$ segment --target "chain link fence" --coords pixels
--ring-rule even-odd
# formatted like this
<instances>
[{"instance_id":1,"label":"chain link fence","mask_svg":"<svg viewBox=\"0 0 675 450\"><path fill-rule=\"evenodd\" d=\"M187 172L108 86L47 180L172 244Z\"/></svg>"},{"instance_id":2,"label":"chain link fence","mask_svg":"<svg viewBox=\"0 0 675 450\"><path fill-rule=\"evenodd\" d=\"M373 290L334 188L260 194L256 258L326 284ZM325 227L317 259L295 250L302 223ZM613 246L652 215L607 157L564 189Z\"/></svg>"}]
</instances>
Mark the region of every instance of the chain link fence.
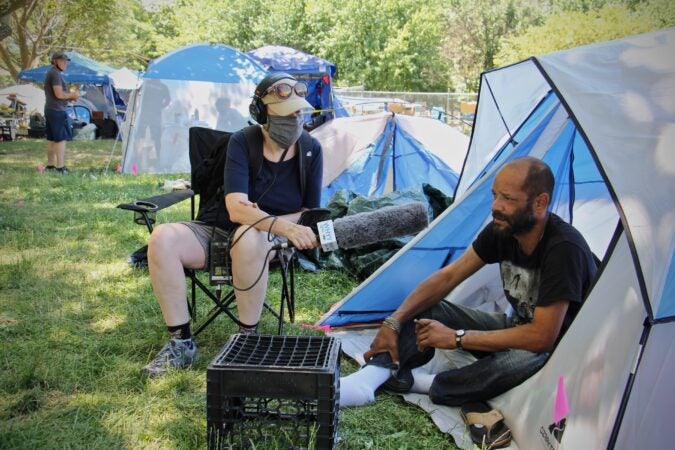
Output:
<instances>
[{"instance_id":1,"label":"chain link fence","mask_svg":"<svg viewBox=\"0 0 675 450\"><path fill-rule=\"evenodd\" d=\"M335 92L343 106L352 115L372 114L383 111L391 111L395 113L431 117L442 120L451 125L464 129L472 125L476 107L477 93L456 93L452 92L444 93L416 92L368 91L357 88L335 88Z\"/></svg>"}]
</instances>

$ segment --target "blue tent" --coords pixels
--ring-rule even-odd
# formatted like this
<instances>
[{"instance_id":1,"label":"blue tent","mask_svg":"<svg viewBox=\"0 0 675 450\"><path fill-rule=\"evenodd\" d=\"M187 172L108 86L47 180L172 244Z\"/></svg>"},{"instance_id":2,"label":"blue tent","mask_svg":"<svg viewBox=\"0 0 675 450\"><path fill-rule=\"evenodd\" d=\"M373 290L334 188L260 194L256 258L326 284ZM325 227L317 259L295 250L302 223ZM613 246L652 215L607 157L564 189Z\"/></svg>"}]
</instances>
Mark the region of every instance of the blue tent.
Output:
<instances>
[{"instance_id":1,"label":"blue tent","mask_svg":"<svg viewBox=\"0 0 675 450\"><path fill-rule=\"evenodd\" d=\"M322 110L319 114L307 115L306 120L307 125L312 128L334 117L333 111L334 107L334 100L332 90L332 82L337 70L334 64L322 58L299 51L289 47L268 45L248 52L247 54L270 72L284 72L289 73L302 80L308 85L307 101L318 110Z\"/></svg>"},{"instance_id":2,"label":"blue tent","mask_svg":"<svg viewBox=\"0 0 675 450\"><path fill-rule=\"evenodd\" d=\"M265 70L246 54L224 44L198 43L176 49L152 61L143 75L143 82L130 98L130 105L123 131L124 138L122 168L124 172L130 172L133 166L143 173L170 173L189 172L189 128L195 126L206 127L223 131L235 131L247 125L250 119L249 106L255 86L265 77Z\"/></svg>"},{"instance_id":3,"label":"blue tent","mask_svg":"<svg viewBox=\"0 0 675 450\"><path fill-rule=\"evenodd\" d=\"M210 82L232 84L236 84L258 78L263 69L253 60L237 50L226 45L201 43L185 46L170 52L163 56L152 61L143 75L143 79L151 79Z\"/></svg>"},{"instance_id":4,"label":"blue tent","mask_svg":"<svg viewBox=\"0 0 675 450\"><path fill-rule=\"evenodd\" d=\"M550 447L552 442L565 448L666 448L673 444L669 431L672 404L675 400L671 386L675 367L675 204L675 161L672 157L672 138L675 127L675 79L675 27L650 33L536 57L482 74L475 124L453 205L321 320L321 325L340 326L366 322L376 323L396 309L409 292L434 271L456 260L491 217L491 187L495 174L508 161L527 154L544 159L552 168L557 181L551 209L579 229L603 264L582 308L542 370L519 386L489 402L503 413L520 448ZM503 291L496 265L487 265L455 289L446 300L489 310L504 310ZM556 385L563 374L570 407L563 433L553 435L550 416L556 400Z\"/></svg>"},{"instance_id":5,"label":"blue tent","mask_svg":"<svg viewBox=\"0 0 675 450\"><path fill-rule=\"evenodd\" d=\"M452 127L432 118L384 113L335 119L312 131L312 135L322 143L324 157L324 186L322 192L322 204L326 204L335 192L346 189L366 197L383 195L388 192L419 188L422 183L428 183L450 197L454 192L468 146L468 137Z\"/></svg>"},{"instance_id":6,"label":"blue tent","mask_svg":"<svg viewBox=\"0 0 675 450\"><path fill-rule=\"evenodd\" d=\"M70 84L81 84L85 90L84 98L90 100L110 118L116 120L119 127L123 118L116 113L126 111L126 105L114 88L114 84L109 76L116 69L80 54L74 51L66 52L70 60L67 68L63 73L65 81ZM52 66L52 64L31 69L24 69L19 73L18 80L42 84L48 71ZM96 97L102 96L104 101L97 101Z\"/></svg>"}]
</instances>

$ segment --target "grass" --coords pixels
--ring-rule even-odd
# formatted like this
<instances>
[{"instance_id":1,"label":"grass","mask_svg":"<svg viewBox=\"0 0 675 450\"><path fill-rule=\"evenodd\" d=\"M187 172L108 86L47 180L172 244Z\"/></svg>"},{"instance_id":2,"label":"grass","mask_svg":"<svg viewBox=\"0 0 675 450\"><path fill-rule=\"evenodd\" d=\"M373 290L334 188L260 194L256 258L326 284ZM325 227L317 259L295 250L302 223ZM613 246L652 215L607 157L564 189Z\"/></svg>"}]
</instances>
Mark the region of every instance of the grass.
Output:
<instances>
[{"instance_id":1,"label":"grass","mask_svg":"<svg viewBox=\"0 0 675 450\"><path fill-rule=\"evenodd\" d=\"M36 170L44 162L46 143L43 139L0 143L0 375L0 448L129 449L206 449L206 367L236 327L224 317L220 318L199 336L200 359L191 369L173 372L158 380L141 377L140 370L166 341L167 334L145 270L133 269L126 263L126 256L147 241L146 228L132 224L131 213L115 208L120 203L160 193L159 184L182 175L122 175L114 172L122 153L118 144L110 162L111 171L105 173L114 141L70 142L67 148L67 164L73 172L66 176ZM441 433L421 409L407 404L398 397L380 393L374 406L340 411L340 449L454 448L450 436ZM287 326L287 334L318 334L301 325L314 323L327 309L357 285L346 272L331 271L315 274L296 272L297 299L296 323ZM159 223L189 218L189 202L159 213ZM261 324L261 332L273 334L276 325L268 313ZM278 274L273 274L268 299L278 299ZM343 374L357 369L353 361L342 358ZM201 300L204 312L209 304Z\"/></svg>"}]
</instances>

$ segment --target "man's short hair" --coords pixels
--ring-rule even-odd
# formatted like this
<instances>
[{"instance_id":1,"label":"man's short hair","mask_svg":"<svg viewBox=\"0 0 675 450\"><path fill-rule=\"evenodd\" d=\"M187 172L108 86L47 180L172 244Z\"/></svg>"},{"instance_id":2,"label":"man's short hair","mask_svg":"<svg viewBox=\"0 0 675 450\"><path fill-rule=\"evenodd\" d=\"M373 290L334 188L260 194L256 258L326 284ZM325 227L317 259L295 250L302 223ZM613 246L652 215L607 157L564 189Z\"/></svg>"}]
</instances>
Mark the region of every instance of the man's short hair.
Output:
<instances>
[{"instance_id":1,"label":"man's short hair","mask_svg":"<svg viewBox=\"0 0 675 450\"><path fill-rule=\"evenodd\" d=\"M549 166L542 160L532 157L521 158L529 163L528 172L523 186L529 197L531 199L542 193L547 193L549 196L549 204L553 195L554 182L555 184L554 176Z\"/></svg>"}]
</instances>

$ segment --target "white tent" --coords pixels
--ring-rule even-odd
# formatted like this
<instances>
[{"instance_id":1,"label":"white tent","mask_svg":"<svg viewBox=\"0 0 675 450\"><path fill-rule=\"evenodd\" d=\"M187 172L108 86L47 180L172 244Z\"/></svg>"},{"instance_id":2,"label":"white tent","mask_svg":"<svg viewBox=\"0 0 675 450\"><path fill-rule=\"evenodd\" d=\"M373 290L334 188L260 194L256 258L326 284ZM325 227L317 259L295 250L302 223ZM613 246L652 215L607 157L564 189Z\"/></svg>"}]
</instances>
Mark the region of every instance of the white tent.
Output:
<instances>
[{"instance_id":1,"label":"white tent","mask_svg":"<svg viewBox=\"0 0 675 450\"><path fill-rule=\"evenodd\" d=\"M144 75L141 87L131 95L123 129L123 147L122 168L124 172L130 172L134 166L141 173L173 173L190 171L188 133L190 127L197 126L218 129L224 131L235 131L246 125L249 119L248 108L255 86L265 76L265 71L245 54L225 45L204 43L185 46L173 51L150 63Z\"/></svg>"},{"instance_id":2,"label":"white tent","mask_svg":"<svg viewBox=\"0 0 675 450\"><path fill-rule=\"evenodd\" d=\"M540 56L482 75L474 132L453 205L440 217L321 320L322 325L340 326L359 321L376 321L396 307L412 288L441 265L456 259L490 218L490 188L495 174L506 161L527 154L543 158L553 169L557 180L553 209L580 229L602 262L599 274L579 314L543 369L519 386L492 400L492 405L501 409L520 449L577 448L657 449L673 447L668 428L675 397L675 264L675 160L672 153L675 134L675 28ZM500 307L501 286L495 269L490 265L458 287L448 300L494 309ZM409 394L406 398L427 408L444 431L452 432L458 446L469 445L456 409L432 404L424 396ZM562 431L554 433L553 415L557 382L563 376L570 409Z\"/></svg>"},{"instance_id":3,"label":"white tent","mask_svg":"<svg viewBox=\"0 0 675 450\"><path fill-rule=\"evenodd\" d=\"M16 95L17 100L26 104L26 112L30 114L36 112L43 114L45 99L45 94L43 89L38 88L31 84L21 84L0 89L0 103L7 105L11 105L11 100L6 97L12 95Z\"/></svg>"}]
</instances>

